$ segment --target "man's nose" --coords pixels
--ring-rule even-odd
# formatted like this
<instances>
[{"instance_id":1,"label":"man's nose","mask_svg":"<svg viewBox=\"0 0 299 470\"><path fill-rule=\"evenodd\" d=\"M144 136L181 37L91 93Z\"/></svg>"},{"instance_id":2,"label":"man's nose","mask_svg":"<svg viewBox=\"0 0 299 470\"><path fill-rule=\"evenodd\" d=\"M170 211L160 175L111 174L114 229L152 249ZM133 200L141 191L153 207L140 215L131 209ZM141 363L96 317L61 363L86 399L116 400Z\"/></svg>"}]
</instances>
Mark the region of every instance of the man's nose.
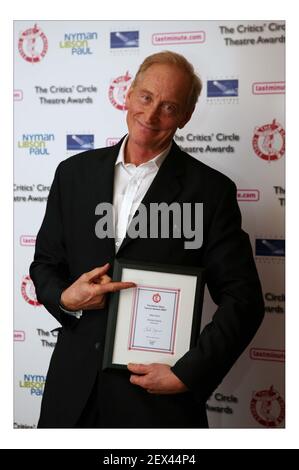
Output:
<instances>
[{"instance_id":1,"label":"man's nose","mask_svg":"<svg viewBox=\"0 0 299 470\"><path fill-rule=\"evenodd\" d=\"M156 105L152 104L152 105L145 109L145 120L147 123L151 123L157 121L158 117L159 119L159 114L160 110L159 109L159 105Z\"/></svg>"}]
</instances>

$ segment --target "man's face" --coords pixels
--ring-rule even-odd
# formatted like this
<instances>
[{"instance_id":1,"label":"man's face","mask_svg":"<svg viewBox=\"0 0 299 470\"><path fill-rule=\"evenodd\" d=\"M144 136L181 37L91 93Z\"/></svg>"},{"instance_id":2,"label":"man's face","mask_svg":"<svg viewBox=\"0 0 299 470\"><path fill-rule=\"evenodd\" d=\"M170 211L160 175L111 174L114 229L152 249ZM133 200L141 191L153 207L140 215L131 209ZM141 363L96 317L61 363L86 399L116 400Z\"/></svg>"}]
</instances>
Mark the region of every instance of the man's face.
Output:
<instances>
[{"instance_id":1,"label":"man's face","mask_svg":"<svg viewBox=\"0 0 299 470\"><path fill-rule=\"evenodd\" d=\"M168 146L171 141L173 136L178 128L182 128L189 120L193 112L186 109L186 105L190 89L190 80L185 73L175 66L164 64L154 64L138 77L137 83L129 91L126 98L126 105L128 109L127 118L127 123L129 131L129 137L132 142L143 149L158 153Z\"/></svg>"}]
</instances>

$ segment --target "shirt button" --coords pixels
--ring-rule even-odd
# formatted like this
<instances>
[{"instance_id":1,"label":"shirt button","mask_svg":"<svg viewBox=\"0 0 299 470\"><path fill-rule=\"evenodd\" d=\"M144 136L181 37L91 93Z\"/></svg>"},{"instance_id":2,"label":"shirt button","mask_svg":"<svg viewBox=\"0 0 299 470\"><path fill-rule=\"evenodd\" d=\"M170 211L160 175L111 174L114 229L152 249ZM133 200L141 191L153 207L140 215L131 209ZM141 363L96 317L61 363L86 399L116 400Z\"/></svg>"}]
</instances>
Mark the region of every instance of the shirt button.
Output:
<instances>
[{"instance_id":1,"label":"shirt button","mask_svg":"<svg viewBox=\"0 0 299 470\"><path fill-rule=\"evenodd\" d=\"M96 342L95 345L94 344L96 350L98 350L101 344L100 342Z\"/></svg>"},{"instance_id":2,"label":"shirt button","mask_svg":"<svg viewBox=\"0 0 299 470\"><path fill-rule=\"evenodd\" d=\"M117 247L120 246L120 242L116 242L115 244Z\"/></svg>"}]
</instances>

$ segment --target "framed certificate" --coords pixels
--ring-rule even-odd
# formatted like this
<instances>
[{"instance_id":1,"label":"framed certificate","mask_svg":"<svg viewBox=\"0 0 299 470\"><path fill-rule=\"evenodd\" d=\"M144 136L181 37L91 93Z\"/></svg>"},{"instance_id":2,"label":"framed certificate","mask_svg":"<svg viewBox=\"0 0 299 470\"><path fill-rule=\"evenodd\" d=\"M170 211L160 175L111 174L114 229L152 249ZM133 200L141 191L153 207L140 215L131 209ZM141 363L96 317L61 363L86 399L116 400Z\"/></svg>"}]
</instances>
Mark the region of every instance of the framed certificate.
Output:
<instances>
[{"instance_id":1,"label":"framed certificate","mask_svg":"<svg viewBox=\"0 0 299 470\"><path fill-rule=\"evenodd\" d=\"M131 281L136 284L136 288L128 289L113 293L110 300L103 365L103 369L111 368L125 368L129 362L136 363L164 363L172 366L181 357L195 344L199 331L201 318L204 284L202 268L197 268L145 263L120 259L115 261L113 276L113 281Z\"/></svg>"}]
</instances>

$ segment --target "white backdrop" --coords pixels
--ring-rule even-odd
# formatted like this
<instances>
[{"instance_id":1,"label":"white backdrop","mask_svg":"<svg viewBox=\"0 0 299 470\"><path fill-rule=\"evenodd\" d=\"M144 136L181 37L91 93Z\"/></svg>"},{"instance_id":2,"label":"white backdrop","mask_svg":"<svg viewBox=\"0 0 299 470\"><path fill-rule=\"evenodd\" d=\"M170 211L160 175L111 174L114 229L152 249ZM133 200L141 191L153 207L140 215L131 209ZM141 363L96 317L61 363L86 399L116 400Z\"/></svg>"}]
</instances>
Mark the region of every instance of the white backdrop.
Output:
<instances>
[{"instance_id":1,"label":"white backdrop","mask_svg":"<svg viewBox=\"0 0 299 470\"><path fill-rule=\"evenodd\" d=\"M284 427L285 406L284 401L284 208L284 151L285 34L283 21L43 21L36 23L28 21L14 21L14 134L15 138L14 179L15 310L14 329L15 352L14 357L15 380L14 385L14 427L36 427L45 378L56 338L52 331L58 324L36 300L34 288L27 272L33 257L35 238L44 214L49 189L58 163L69 156L84 150L113 144L126 133L124 96L140 64L148 54L168 49L181 53L193 63L203 82L203 90L191 122L176 134L175 141L194 157L221 171L235 181L245 230L249 233L263 288L266 310L264 322L254 339L222 383L209 399L207 405L210 427L233 428ZM202 327L210 320L215 308L206 291Z\"/></svg>"}]
</instances>

